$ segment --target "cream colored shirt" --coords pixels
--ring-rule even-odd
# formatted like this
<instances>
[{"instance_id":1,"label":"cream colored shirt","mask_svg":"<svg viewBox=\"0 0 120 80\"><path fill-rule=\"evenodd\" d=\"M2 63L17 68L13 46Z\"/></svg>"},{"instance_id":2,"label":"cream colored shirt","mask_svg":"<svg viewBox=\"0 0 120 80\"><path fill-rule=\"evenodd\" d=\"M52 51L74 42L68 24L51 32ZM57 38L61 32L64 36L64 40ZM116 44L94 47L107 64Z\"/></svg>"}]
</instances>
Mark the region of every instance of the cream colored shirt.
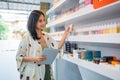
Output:
<instances>
[{"instance_id":1,"label":"cream colored shirt","mask_svg":"<svg viewBox=\"0 0 120 80\"><path fill-rule=\"evenodd\" d=\"M22 77L21 80L44 80L45 70L45 65L41 65L39 66L40 65L36 62L24 62L22 61L24 56L34 57L36 56L40 56L42 52L43 51L41 46L38 42L37 40L33 40L33 39L29 33L26 33L19 45L18 51L16 57L18 71L19 71L21 75L22 73ZM47 33L43 32L44 34L44 38L48 47L51 48L58 48L58 46L55 40Z\"/></svg>"}]
</instances>

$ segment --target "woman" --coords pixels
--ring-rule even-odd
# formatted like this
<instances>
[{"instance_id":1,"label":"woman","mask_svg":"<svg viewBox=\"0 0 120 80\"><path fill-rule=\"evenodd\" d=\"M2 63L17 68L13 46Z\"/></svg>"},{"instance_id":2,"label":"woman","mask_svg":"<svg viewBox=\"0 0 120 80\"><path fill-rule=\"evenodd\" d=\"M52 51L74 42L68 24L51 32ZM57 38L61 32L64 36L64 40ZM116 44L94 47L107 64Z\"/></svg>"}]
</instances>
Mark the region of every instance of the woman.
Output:
<instances>
[{"instance_id":1,"label":"woman","mask_svg":"<svg viewBox=\"0 0 120 80\"><path fill-rule=\"evenodd\" d=\"M33 10L30 15L27 23L28 31L29 32L25 34L25 35L20 43L18 51L16 56L17 64L18 71L19 71L21 76L20 79L23 80L51 80L50 77L49 71L48 71L49 66L48 65L44 66L46 65L37 64L47 59L47 57L45 56L41 56L41 54L44 48L54 48L61 49L64 42L68 34L71 30L72 27L67 27L67 29L66 29L62 38L59 44L57 46L57 44L53 38L48 34L44 32L43 33L43 28L44 28L46 24L45 20L45 16L42 12L37 10Z\"/></svg>"}]
</instances>

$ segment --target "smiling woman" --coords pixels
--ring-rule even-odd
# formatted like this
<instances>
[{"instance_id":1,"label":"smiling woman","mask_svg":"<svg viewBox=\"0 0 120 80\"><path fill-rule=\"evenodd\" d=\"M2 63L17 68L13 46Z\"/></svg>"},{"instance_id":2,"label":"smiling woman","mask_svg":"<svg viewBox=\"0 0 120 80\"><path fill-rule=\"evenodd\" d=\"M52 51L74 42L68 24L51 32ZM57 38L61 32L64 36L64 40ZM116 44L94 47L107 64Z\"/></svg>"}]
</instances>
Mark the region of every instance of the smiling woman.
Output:
<instances>
[{"instance_id":1,"label":"smiling woman","mask_svg":"<svg viewBox=\"0 0 120 80\"><path fill-rule=\"evenodd\" d=\"M68 26L65 31L63 36L59 44L55 43L57 42L48 34L49 33L43 32L43 30L46 24L45 20L45 16L44 16L43 12L37 10L33 10L30 15L28 19L27 28L28 26L28 31L23 38L19 46L18 51L16 56L18 71L19 71L21 76L21 80L51 80L51 76L52 72L50 71L52 71L50 65L43 65L39 63L47 59L47 57L45 56L41 56L41 54L44 49L44 48L48 48L61 49L65 40L67 36L71 31L72 30L71 28L73 27Z\"/></svg>"}]
</instances>

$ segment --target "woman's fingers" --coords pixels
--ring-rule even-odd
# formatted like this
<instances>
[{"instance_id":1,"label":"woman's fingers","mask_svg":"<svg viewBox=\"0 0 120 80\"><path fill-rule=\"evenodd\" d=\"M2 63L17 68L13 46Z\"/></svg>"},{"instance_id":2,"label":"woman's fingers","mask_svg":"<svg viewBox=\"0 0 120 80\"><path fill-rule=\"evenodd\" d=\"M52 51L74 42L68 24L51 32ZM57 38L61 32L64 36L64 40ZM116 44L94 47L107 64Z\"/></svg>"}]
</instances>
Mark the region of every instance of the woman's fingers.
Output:
<instances>
[{"instance_id":1,"label":"woman's fingers","mask_svg":"<svg viewBox=\"0 0 120 80\"><path fill-rule=\"evenodd\" d=\"M37 58L37 62L39 62L43 61L47 59L47 56L40 56L38 57Z\"/></svg>"},{"instance_id":2,"label":"woman's fingers","mask_svg":"<svg viewBox=\"0 0 120 80\"><path fill-rule=\"evenodd\" d=\"M43 61L47 59L47 56L42 56L41 58Z\"/></svg>"},{"instance_id":3,"label":"woman's fingers","mask_svg":"<svg viewBox=\"0 0 120 80\"><path fill-rule=\"evenodd\" d=\"M75 25L71 24L65 29L67 30L64 30L68 33L73 31L73 26Z\"/></svg>"},{"instance_id":4,"label":"woman's fingers","mask_svg":"<svg viewBox=\"0 0 120 80\"><path fill-rule=\"evenodd\" d=\"M75 25L71 24L69 26L69 31L70 33L73 29L73 26Z\"/></svg>"}]
</instances>

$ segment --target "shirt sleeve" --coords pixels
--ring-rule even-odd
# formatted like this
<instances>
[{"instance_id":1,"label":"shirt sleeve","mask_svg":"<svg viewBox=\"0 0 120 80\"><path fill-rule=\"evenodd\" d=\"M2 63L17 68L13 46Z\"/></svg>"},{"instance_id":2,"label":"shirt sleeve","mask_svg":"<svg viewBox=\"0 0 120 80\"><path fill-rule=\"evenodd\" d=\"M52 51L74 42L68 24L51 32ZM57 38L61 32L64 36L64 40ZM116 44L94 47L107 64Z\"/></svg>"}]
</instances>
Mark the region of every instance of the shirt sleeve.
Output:
<instances>
[{"instance_id":1,"label":"shirt sleeve","mask_svg":"<svg viewBox=\"0 0 120 80\"><path fill-rule=\"evenodd\" d=\"M19 45L18 50L16 55L17 67L18 71L21 72L24 70L26 65L24 61L23 63L23 58L26 54L27 50L27 38L28 37L24 36L21 41Z\"/></svg>"}]
</instances>

